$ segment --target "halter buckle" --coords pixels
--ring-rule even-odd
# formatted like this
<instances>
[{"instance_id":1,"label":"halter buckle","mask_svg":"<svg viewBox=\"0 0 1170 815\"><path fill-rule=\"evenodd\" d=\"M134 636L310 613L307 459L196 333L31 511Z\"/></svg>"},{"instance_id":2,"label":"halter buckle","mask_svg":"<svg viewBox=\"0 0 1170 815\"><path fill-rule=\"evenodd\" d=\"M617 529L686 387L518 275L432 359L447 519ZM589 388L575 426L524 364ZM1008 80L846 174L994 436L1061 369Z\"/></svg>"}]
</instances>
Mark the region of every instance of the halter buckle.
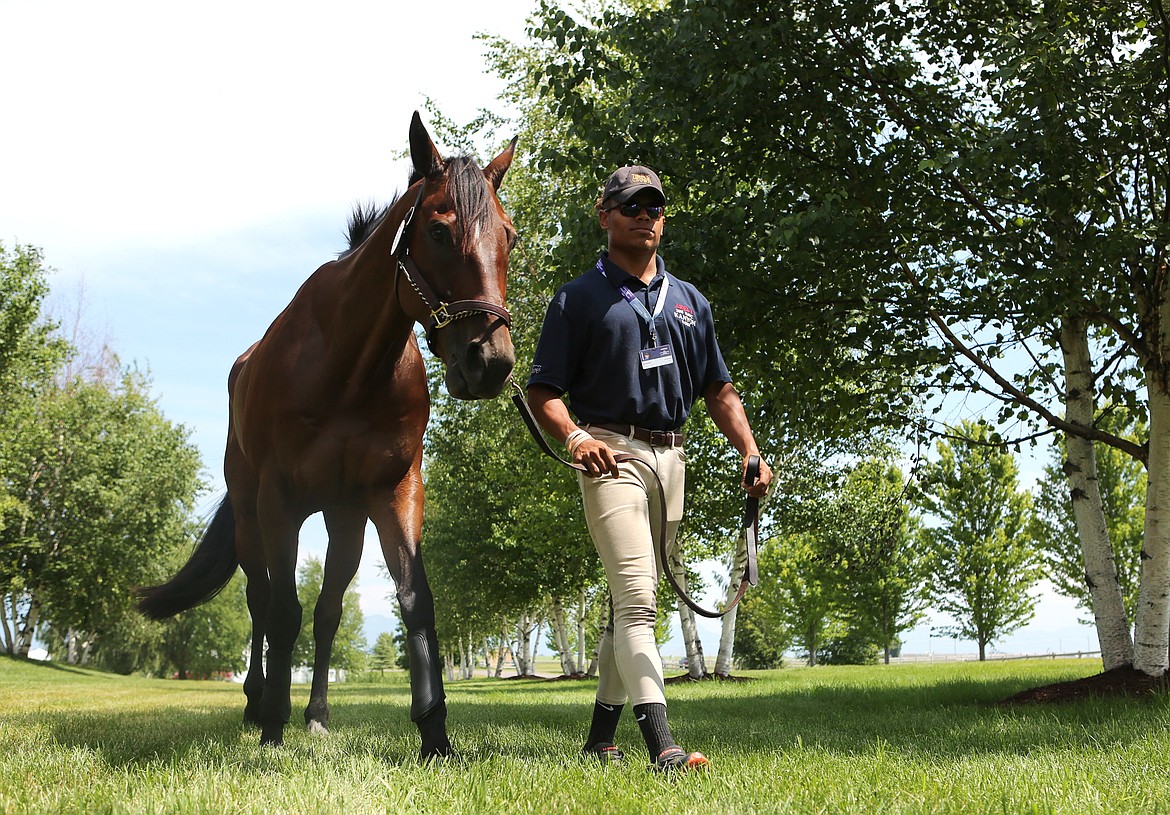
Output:
<instances>
[{"instance_id":1,"label":"halter buckle","mask_svg":"<svg viewBox=\"0 0 1170 815\"><path fill-rule=\"evenodd\" d=\"M437 330L442 328L454 321L456 317L449 314L447 310L448 304L440 302L439 307L431 312L431 317L433 321L432 329Z\"/></svg>"}]
</instances>

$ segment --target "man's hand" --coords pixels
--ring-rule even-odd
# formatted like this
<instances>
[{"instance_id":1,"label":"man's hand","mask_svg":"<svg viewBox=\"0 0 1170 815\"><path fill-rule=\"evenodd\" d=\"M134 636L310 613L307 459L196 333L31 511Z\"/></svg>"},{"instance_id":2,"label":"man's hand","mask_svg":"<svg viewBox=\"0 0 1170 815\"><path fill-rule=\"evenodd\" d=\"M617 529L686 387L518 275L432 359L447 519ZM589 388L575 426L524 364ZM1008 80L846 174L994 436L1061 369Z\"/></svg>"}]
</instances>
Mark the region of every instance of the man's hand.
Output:
<instances>
[{"instance_id":1,"label":"man's hand","mask_svg":"<svg viewBox=\"0 0 1170 815\"><path fill-rule=\"evenodd\" d=\"M617 462L613 450L603 442L591 437L582 441L573 449L572 456L574 462L587 468L585 473L588 477L595 478L608 474L616 478L620 475Z\"/></svg>"},{"instance_id":2,"label":"man's hand","mask_svg":"<svg viewBox=\"0 0 1170 815\"><path fill-rule=\"evenodd\" d=\"M749 455L744 456L741 477L741 485L747 492L749 496L756 498L763 498L768 492L773 476L772 470L760 456L759 476L755 483L750 486L747 483L747 474Z\"/></svg>"}]
</instances>

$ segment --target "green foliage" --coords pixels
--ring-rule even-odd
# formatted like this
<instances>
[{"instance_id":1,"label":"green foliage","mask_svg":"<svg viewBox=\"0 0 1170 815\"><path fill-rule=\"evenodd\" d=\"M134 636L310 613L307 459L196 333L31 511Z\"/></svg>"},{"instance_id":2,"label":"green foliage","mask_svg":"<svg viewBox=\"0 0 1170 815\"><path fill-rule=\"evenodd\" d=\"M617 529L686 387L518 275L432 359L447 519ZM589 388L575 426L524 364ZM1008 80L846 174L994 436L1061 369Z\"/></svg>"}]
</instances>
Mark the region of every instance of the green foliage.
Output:
<instances>
[{"instance_id":1,"label":"green foliage","mask_svg":"<svg viewBox=\"0 0 1170 815\"><path fill-rule=\"evenodd\" d=\"M771 623L770 630L786 632L792 643L806 654L810 665L815 665L816 655L820 650L834 610L834 595L832 577L812 535L790 535L768 540L761 548L759 554L760 583L754 589L754 602L765 607L764 617Z\"/></svg>"},{"instance_id":2,"label":"green foliage","mask_svg":"<svg viewBox=\"0 0 1170 815\"><path fill-rule=\"evenodd\" d=\"M736 613L736 633L733 645L733 655L738 667L745 669L769 669L782 667L784 654L790 645L790 634L767 603L753 591L749 591L742 600Z\"/></svg>"},{"instance_id":3,"label":"green foliage","mask_svg":"<svg viewBox=\"0 0 1170 815\"><path fill-rule=\"evenodd\" d=\"M934 600L937 608L956 619L953 627L941 630L977 641L981 660L987 644L1027 623L1033 616L1037 599L1030 593L1040 578L1039 553L1027 530L1032 511L1030 494L1018 490L1018 469L1013 456L990 443L991 432L986 425L967 422L962 426L962 436L975 442L953 444L943 439L937 446L938 460L928 463L923 470L923 507L937 518L938 525L922 529L921 538L935 560Z\"/></svg>"},{"instance_id":4,"label":"green foliage","mask_svg":"<svg viewBox=\"0 0 1170 815\"><path fill-rule=\"evenodd\" d=\"M42 621L60 632L75 630L99 637L120 625L131 606L130 588L147 583L156 571L156 564L186 539L186 522L199 489L201 461L186 429L168 422L148 394L148 381L140 374L128 371L115 383L78 380L44 390L6 444L4 482L22 495L18 509L8 512L0 537L3 564L0 569L10 606L22 609L20 624L24 631Z\"/></svg>"},{"instance_id":5,"label":"green foliage","mask_svg":"<svg viewBox=\"0 0 1170 815\"><path fill-rule=\"evenodd\" d=\"M879 647L864 629L849 626L838 620L831 625L825 636L817 657L817 663L823 665L859 665L872 664L878 660Z\"/></svg>"},{"instance_id":6,"label":"green foliage","mask_svg":"<svg viewBox=\"0 0 1170 815\"><path fill-rule=\"evenodd\" d=\"M0 406L0 473L0 531L8 524L18 524L28 514L26 486L21 479L7 475L17 470L22 462L16 449L25 428L36 421L35 399L51 385L53 372L65 356L67 348L53 333L55 326L44 318L41 307L48 291L47 274L40 251L34 247L18 245L10 251L0 242ZM19 577L8 558L0 558L0 586L12 585Z\"/></svg>"},{"instance_id":7,"label":"green foliage","mask_svg":"<svg viewBox=\"0 0 1170 815\"><path fill-rule=\"evenodd\" d=\"M54 336L54 324L44 318L42 311L43 301L48 292L47 276L49 271L44 265L41 251L35 247L18 245L10 250L0 241L0 393L7 412L21 393L45 384L66 352L65 342Z\"/></svg>"},{"instance_id":8,"label":"green foliage","mask_svg":"<svg viewBox=\"0 0 1170 815\"><path fill-rule=\"evenodd\" d=\"M908 494L911 485L896 467L881 459L868 459L849 472L834 498L831 525L824 530L825 555L829 560L837 595L837 613L850 623L848 631L836 636L835 660L862 656L853 644L857 639L886 649L904 633L922 621L928 601L932 562L917 545L916 532L919 523L912 517Z\"/></svg>"},{"instance_id":9,"label":"green foliage","mask_svg":"<svg viewBox=\"0 0 1170 815\"><path fill-rule=\"evenodd\" d=\"M187 430L166 420L149 393L149 377L133 369L123 369L109 349L72 348L56 334L57 328L42 312L47 286L40 251L19 245L13 253L0 246L0 464L0 612L4 651L25 654L39 631L50 651L126 671L158 663L158 654L150 654L159 639L132 616L130 587L152 583L169 554L187 541L189 516L201 485L199 456ZM74 372L70 361L87 355L102 363Z\"/></svg>"},{"instance_id":10,"label":"green foliage","mask_svg":"<svg viewBox=\"0 0 1170 815\"><path fill-rule=\"evenodd\" d=\"M351 582L343 594L341 618L333 644L329 667L358 672L366 667L366 643L363 631L364 619L355 582ZM297 594L302 607L302 629L293 650L293 665L314 665L315 645L313 634L314 615L324 579L325 569L322 561L311 556L300 565L297 576Z\"/></svg>"},{"instance_id":11,"label":"green foliage","mask_svg":"<svg viewBox=\"0 0 1170 815\"><path fill-rule=\"evenodd\" d=\"M246 585L244 579L233 579L223 591L209 602L179 614L164 623L162 653L165 659L161 672L165 674L173 670L179 679L206 678L215 674L241 672L245 666L245 654L250 642L251 623L246 604Z\"/></svg>"},{"instance_id":12,"label":"green foliage","mask_svg":"<svg viewBox=\"0 0 1170 815\"><path fill-rule=\"evenodd\" d=\"M377 639L367 661L368 670L383 672L388 669L398 668L398 649L393 635L388 632L381 632Z\"/></svg>"},{"instance_id":13,"label":"green foliage","mask_svg":"<svg viewBox=\"0 0 1170 815\"><path fill-rule=\"evenodd\" d=\"M1056 328L1071 313L1093 324L1102 392L1110 402L1141 409L1141 369L1165 359L1145 325L1161 324L1157 308L1170 229L1164 168L1170 161L1170 107L1156 102L1167 95L1167 18L1138 3L969 3L944 7L922 0L891 7L862 0L799 0L779 6L746 0L668 0L653 3L608 1L579 12L545 0L534 17L527 47L497 46L495 68L513 87L533 171L546 180L542 210L557 220L540 234L553 236L551 272L579 268L599 244L586 212L610 167L631 160L657 168L670 204L663 252L670 267L705 290L714 302L723 345L760 432L838 441L866 424L902 429L919 417L918 394L987 392L1001 399L1004 431L1037 421L1060 424Z\"/></svg>"},{"instance_id":14,"label":"green foliage","mask_svg":"<svg viewBox=\"0 0 1170 815\"><path fill-rule=\"evenodd\" d=\"M741 625L746 627L745 657L755 652L765 664L793 643L814 663L826 656L839 663L850 660L870 661L875 649L885 649L921 620L928 600L931 561L916 544L917 521L912 517L908 494L911 488L897 468L881 457L872 457L842 471L823 468L805 483L819 485L820 495L805 497L803 508L788 514L787 525L793 530L766 541L760 553L760 584L748 593L750 604L737 621L737 642ZM767 634L769 639L756 645L750 638Z\"/></svg>"}]
</instances>

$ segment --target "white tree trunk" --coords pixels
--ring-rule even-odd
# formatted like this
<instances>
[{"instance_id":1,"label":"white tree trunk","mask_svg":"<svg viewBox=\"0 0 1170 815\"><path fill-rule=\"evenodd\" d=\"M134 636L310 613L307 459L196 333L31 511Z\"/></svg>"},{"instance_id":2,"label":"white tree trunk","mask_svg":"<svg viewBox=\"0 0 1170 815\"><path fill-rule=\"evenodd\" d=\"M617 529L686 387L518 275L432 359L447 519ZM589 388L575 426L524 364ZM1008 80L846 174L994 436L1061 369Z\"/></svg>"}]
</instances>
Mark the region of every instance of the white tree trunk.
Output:
<instances>
[{"instance_id":1,"label":"white tree trunk","mask_svg":"<svg viewBox=\"0 0 1170 815\"><path fill-rule=\"evenodd\" d=\"M1067 458L1063 469L1068 479L1078 536L1082 550L1085 573L1105 671L1133 663L1134 651L1099 486L1093 440L1066 433ZM1087 428L1092 427L1095 416L1095 385L1086 323L1082 320L1066 320L1062 326L1060 338L1064 361L1066 385L1066 401L1065 416L1068 421Z\"/></svg>"},{"instance_id":2,"label":"white tree trunk","mask_svg":"<svg viewBox=\"0 0 1170 815\"><path fill-rule=\"evenodd\" d=\"M598 627L597 636L598 647L594 649L588 668L586 670L586 675L592 678L597 676L599 669L599 656L600 644L604 639L606 630L612 620L612 608L610 608L602 618Z\"/></svg>"},{"instance_id":3,"label":"white tree trunk","mask_svg":"<svg viewBox=\"0 0 1170 815\"><path fill-rule=\"evenodd\" d=\"M506 655L511 655L514 662L515 658L515 649L508 635L508 627L505 621L501 618L501 627L499 651L497 657L496 671L495 676L498 678L502 677L503 667L506 659Z\"/></svg>"},{"instance_id":4,"label":"white tree trunk","mask_svg":"<svg viewBox=\"0 0 1170 815\"><path fill-rule=\"evenodd\" d=\"M8 597L4 595L0 595L0 624L2 624L3 640L0 645L2 647L1 653L12 655L15 650L15 643L8 617ZM15 599L13 599L14 613L15 611Z\"/></svg>"},{"instance_id":5,"label":"white tree trunk","mask_svg":"<svg viewBox=\"0 0 1170 815\"><path fill-rule=\"evenodd\" d=\"M567 676L574 673L574 667L568 633L566 618L563 603L559 597L553 597L549 608L550 624L559 658L563 675Z\"/></svg>"},{"instance_id":6,"label":"white tree trunk","mask_svg":"<svg viewBox=\"0 0 1170 815\"><path fill-rule=\"evenodd\" d=\"M39 621L40 603L36 596L30 596L29 607L18 631L15 655L24 658L28 658L31 647Z\"/></svg>"},{"instance_id":7,"label":"white tree trunk","mask_svg":"<svg viewBox=\"0 0 1170 815\"><path fill-rule=\"evenodd\" d=\"M515 650L515 658L517 673L521 676L526 676L531 673L530 656L530 639L532 631L532 625L529 616L526 612L521 614L517 624L517 646Z\"/></svg>"},{"instance_id":8,"label":"white tree trunk","mask_svg":"<svg viewBox=\"0 0 1170 815\"><path fill-rule=\"evenodd\" d=\"M721 677L729 676L733 666L733 653L738 605L721 617L722 628L714 675ZM747 539L741 534L738 541L730 572L730 578L724 603L724 609L733 602L745 577L744 571L747 561Z\"/></svg>"},{"instance_id":9,"label":"white tree trunk","mask_svg":"<svg viewBox=\"0 0 1170 815\"><path fill-rule=\"evenodd\" d=\"M520 675L527 676L535 673L534 657L537 649L542 623L538 618L528 612L523 612L520 617L517 628L518 644L516 651L517 670Z\"/></svg>"},{"instance_id":10,"label":"white tree trunk","mask_svg":"<svg viewBox=\"0 0 1170 815\"><path fill-rule=\"evenodd\" d=\"M1160 675L1167 670L1170 641L1170 397L1158 375L1147 376L1150 428L1147 472L1148 483L1141 578L1136 616L1134 667L1150 675Z\"/></svg>"},{"instance_id":11,"label":"white tree trunk","mask_svg":"<svg viewBox=\"0 0 1170 815\"><path fill-rule=\"evenodd\" d=\"M706 674L705 660L694 612L682 599L678 598L677 607L684 644L686 652L688 673L692 679L700 679ZM685 568L677 546L669 555L668 565L678 584L685 593L689 590Z\"/></svg>"},{"instance_id":12,"label":"white tree trunk","mask_svg":"<svg viewBox=\"0 0 1170 815\"><path fill-rule=\"evenodd\" d=\"M586 669L586 620L588 608L586 590L582 588L579 594L577 621L576 673L583 674Z\"/></svg>"}]
</instances>

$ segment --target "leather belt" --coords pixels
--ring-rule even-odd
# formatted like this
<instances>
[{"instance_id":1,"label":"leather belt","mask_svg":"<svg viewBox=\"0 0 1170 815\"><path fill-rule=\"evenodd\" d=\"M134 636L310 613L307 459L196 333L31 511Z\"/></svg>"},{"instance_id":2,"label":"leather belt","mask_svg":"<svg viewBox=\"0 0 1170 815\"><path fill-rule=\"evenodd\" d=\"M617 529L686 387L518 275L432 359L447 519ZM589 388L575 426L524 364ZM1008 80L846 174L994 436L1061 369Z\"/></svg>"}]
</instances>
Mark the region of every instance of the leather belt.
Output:
<instances>
[{"instance_id":1,"label":"leather belt","mask_svg":"<svg viewBox=\"0 0 1170 815\"><path fill-rule=\"evenodd\" d=\"M655 431L627 424L597 423L586 423L584 427L596 427L610 431L629 438L656 446L673 448L683 446L685 441L685 431Z\"/></svg>"}]
</instances>

